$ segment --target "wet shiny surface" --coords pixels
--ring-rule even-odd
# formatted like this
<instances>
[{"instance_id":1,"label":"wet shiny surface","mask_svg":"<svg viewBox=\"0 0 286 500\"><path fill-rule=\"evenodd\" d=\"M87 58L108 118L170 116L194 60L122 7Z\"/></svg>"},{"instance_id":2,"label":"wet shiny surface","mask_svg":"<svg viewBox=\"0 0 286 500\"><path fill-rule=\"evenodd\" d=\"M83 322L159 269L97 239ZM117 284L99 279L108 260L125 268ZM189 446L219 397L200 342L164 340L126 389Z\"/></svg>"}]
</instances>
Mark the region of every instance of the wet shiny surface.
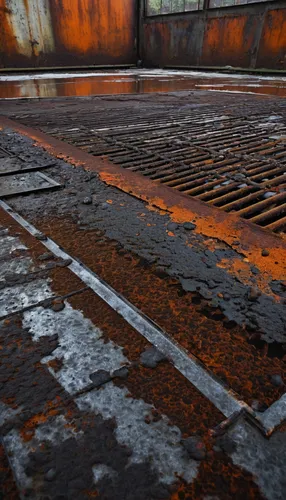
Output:
<instances>
[{"instance_id":1,"label":"wet shiny surface","mask_svg":"<svg viewBox=\"0 0 286 500\"><path fill-rule=\"evenodd\" d=\"M285 470L285 435L278 431L268 440L253 426L243 421L216 427L223 417L209 401L181 376L167 358L154 367L142 363L142 355L150 345L118 314L119 310L111 308L90 289L86 290L77 275L61 265L46 276L56 297L42 308L37 305L28 311L19 311L5 320L1 341L4 382L0 395L9 418L3 432L5 449L17 478L21 497L54 498L60 494L69 498L103 498L107 500L168 498L172 500L241 499L282 498ZM247 340L254 332L225 319L222 311L197 291L184 292L177 279L166 273L173 261L189 262L183 275L192 276L191 265L197 251L201 256L200 275L212 291L211 277L216 278L222 291L221 268L214 275L213 256L232 258L234 252L221 241L219 219L213 242L171 221L166 215L107 185L89 173L59 162L51 172L54 177L62 176L65 181L60 193L18 197L18 211L73 255L77 256L111 285L167 331L180 345L191 351L221 379L242 391L261 410L271 404L274 391L279 398L281 386L276 386L282 359L270 358L267 350L249 344ZM0 214L2 229L7 227L9 236L24 244L34 266L59 264L57 256L39 233L27 234L25 226L6 208ZM43 155L43 150L26 141L20 143L10 128L3 150L32 156ZM90 384L104 356L112 360L112 378L95 387ZM239 297L238 281L234 280L226 302L230 304ZM118 366L128 366L127 378L113 377ZM186 448L186 437L198 443L195 450L201 457ZM8 482L3 492L13 498L13 486ZM240 225L233 226L232 239L240 234ZM106 478L98 475L101 466L110 473ZM258 283L262 273L257 269L253 282ZM25 282L32 277L22 274L16 278ZM84 196L87 192L92 199L86 205ZM0 465L7 477L6 463L2 467L0 447ZM247 239L241 236L247 256ZM209 273L204 280L205 263ZM224 273L223 287L229 277ZM193 475L185 479L185 471ZM122 355L115 354L115 345ZM243 298L248 286L242 289ZM237 251L237 259L244 257ZM272 248L266 260L271 259Z\"/></svg>"},{"instance_id":2,"label":"wet shiny surface","mask_svg":"<svg viewBox=\"0 0 286 500\"><path fill-rule=\"evenodd\" d=\"M35 75L4 75L0 77L0 98L39 98L123 94L136 94L158 92L168 92L192 90L206 90L211 91L249 93L271 95L286 97L286 78L249 75L202 72L158 70L146 71L133 70L129 71L108 72L100 73L54 73Z\"/></svg>"}]
</instances>

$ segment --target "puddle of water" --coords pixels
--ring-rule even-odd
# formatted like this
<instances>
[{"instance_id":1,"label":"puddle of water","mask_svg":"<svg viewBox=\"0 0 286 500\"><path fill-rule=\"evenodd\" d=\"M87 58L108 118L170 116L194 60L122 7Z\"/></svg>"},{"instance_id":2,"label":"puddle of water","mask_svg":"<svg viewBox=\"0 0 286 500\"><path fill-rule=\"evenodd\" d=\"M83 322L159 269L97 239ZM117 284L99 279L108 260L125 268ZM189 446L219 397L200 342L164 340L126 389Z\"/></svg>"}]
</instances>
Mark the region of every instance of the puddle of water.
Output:
<instances>
[{"instance_id":1,"label":"puddle of water","mask_svg":"<svg viewBox=\"0 0 286 500\"><path fill-rule=\"evenodd\" d=\"M187 90L213 90L274 95L282 97L286 97L286 78L264 77L245 75L228 75L196 72L154 71L149 71L144 73L128 72L123 73L117 72L80 75L57 74L39 75L35 78L31 75L0 76L0 98L48 98L74 96L151 93L156 92L167 92Z\"/></svg>"}]
</instances>

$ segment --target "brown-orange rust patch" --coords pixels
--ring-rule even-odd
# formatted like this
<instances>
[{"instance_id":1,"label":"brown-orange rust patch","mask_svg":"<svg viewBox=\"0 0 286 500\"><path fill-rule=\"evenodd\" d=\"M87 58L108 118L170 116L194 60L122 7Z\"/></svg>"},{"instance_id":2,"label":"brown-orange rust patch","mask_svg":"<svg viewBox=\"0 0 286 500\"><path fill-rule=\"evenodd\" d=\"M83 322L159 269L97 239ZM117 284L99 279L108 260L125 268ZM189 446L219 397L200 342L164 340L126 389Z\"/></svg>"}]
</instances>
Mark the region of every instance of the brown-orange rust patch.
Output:
<instances>
[{"instance_id":1,"label":"brown-orange rust patch","mask_svg":"<svg viewBox=\"0 0 286 500\"><path fill-rule=\"evenodd\" d=\"M190 220L196 224L195 232L203 235L223 242L232 247L235 240L240 242L240 252L248 258L249 262L243 277L237 274L235 262L230 261L229 270L235 275L239 276L241 281L247 284L251 276L251 265L255 265L261 273L259 277L258 286L262 292L272 295L271 290L268 285L269 281L285 279L286 275L286 243L280 238L267 231L241 219L236 214L227 214L213 207L209 207L198 200L189 198L190 202L194 205L192 209L182 206L190 203L185 200L176 205L171 199L174 195L169 197L170 202L167 204L165 199L156 197L152 198L144 195L145 200L150 204L166 211L174 222L183 223ZM101 174L101 179L112 185L118 185L107 175ZM266 248L270 251L267 259L261 255L261 248ZM132 191L125 189L120 185L121 189L131 192L136 196L136 191L132 187ZM213 249L213 242L210 242L210 249ZM209 247L207 241L205 246Z\"/></svg>"},{"instance_id":2,"label":"brown-orange rust patch","mask_svg":"<svg viewBox=\"0 0 286 500\"><path fill-rule=\"evenodd\" d=\"M250 273L250 268L249 259L241 259L238 257L231 259L222 259L218 264L217 262L217 267L223 268L227 273L235 278L238 278L240 282L246 285L253 287L253 277ZM278 302L282 299L273 293L268 283L267 282L267 278L269 281L269 276L263 273L259 273L255 275L255 285L257 289L263 292L268 295L272 295Z\"/></svg>"},{"instance_id":3,"label":"brown-orange rust patch","mask_svg":"<svg viewBox=\"0 0 286 500\"><path fill-rule=\"evenodd\" d=\"M224 416L189 382L167 361L158 364L157 368L144 368L140 363L140 355L143 351L151 346L148 341L134 330L131 326L103 301L92 292L88 291L68 299L72 307L79 309L100 329L106 342L111 340L123 348L123 352L132 364L129 368L129 374L126 380L114 379L114 383L127 387L132 397L143 400L148 403L154 405L159 416L163 414L167 415L172 425L177 425L186 436L195 433L206 434L223 420Z\"/></svg>"},{"instance_id":4,"label":"brown-orange rust patch","mask_svg":"<svg viewBox=\"0 0 286 500\"><path fill-rule=\"evenodd\" d=\"M283 359L267 357L267 352L256 348L247 341L251 337L245 329L227 321L220 310L209 309L207 301L201 299L198 295L189 293L182 296L182 291L177 279L156 274L156 269L138 257L122 249L119 244L103 238L100 232L94 230L82 231L71 220L59 219L36 222L38 226L62 246L68 252L82 261L91 269L104 279L116 290L123 295L170 334L174 339L200 359L212 372L223 380L249 404L257 400L269 405L283 395L283 387L275 387L271 381L271 375L278 373L286 380L286 371Z\"/></svg>"},{"instance_id":5,"label":"brown-orange rust patch","mask_svg":"<svg viewBox=\"0 0 286 500\"><path fill-rule=\"evenodd\" d=\"M172 220L179 223L194 220L197 226L196 231L201 234L224 242L231 246L235 240L239 240L241 244L240 250L249 260L249 265L254 264L262 274L258 286L263 293L271 294L268 284L270 280L286 279L286 242L269 231L240 218L235 214L226 213L199 200L190 197L173 189L154 182L147 178L129 170L113 165L108 159L95 157L67 143L51 137L44 133L17 123L5 117L0 117L0 126L12 128L16 131L29 137L36 141L36 146L42 147L54 156L61 158L74 165L83 167L87 170L97 172L102 181L147 202L149 209L154 210L154 207L167 212ZM268 249L270 253L267 258L261 256L261 251L263 247Z\"/></svg>"},{"instance_id":6,"label":"brown-orange rust patch","mask_svg":"<svg viewBox=\"0 0 286 500\"><path fill-rule=\"evenodd\" d=\"M199 473L194 482L189 485L182 483L177 491L172 495L171 500L206 500L206 498L224 500L263 500L264 498L258 487L254 482L253 476L234 465L228 457L222 453L211 453L206 461L202 462L199 469Z\"/></svg>"},{"instance_id":7,"label":"brown-orange rust patch","mask_svg":"<svg viewBox=\"0 0 286 500\"><path fill-rule=\"evenodd\" d=\"M4 449L0 441L0 498L4 500L19 500L19 496L18 492L11 469L9 465L8 459Z\"/></svg>"},{"instance_id":8,"label":"brown-orange rust patch","mask_svg":"<svg viewBox=\"0 0 286 500\"><path fill-rule=\"evenodd\" d=\"M86 287L84 283L74 274L70 270L66 268L56 268L51 271L49 275L52 280L50 284L50 287L56 296L63 296L75 292L80 291Z\"/></svg>"},{"instance_id":9,"label":"brown-orange rust patch","mask_svg":"<svg viewBox=\"0 0 286 500\"><path fill-rule=\"evenodd\" d=\"M210 429L214 428L217 422L223 422L224 416L200 393L168 362L161 362L155 369L151 368L146 368L141 365L131 368L129 377L123 382L115 378L114 382L121 386L123 385L127 387L133 397L142 398L146 402L153 405L156 409L151 418L151 421L157 419L157 414L164 414L168 416L171 424L179 427L184 437L194 434L206 435Z\"/></svg>"},{"instance_id":10,"label":"brown-orange rust patch","mask_svg":"<svg viewBox=\"0 0 286 500\"><path fill-rule=\"evenodd\" d=\"M63 359L54 359L47 362L47 366L52 369L53 369L56 374L62 367L63 365Z\"/></svg>"},{"instance_id":11,"label":"brown-orange rust patch","mask_svg":"<svg viewBox=\"0 0 286 500\"><path fill-rule=\"evenodd\" d=\"M37 414L32 416L29 420L25 422L20 432L22 438L25 442L30 441L33 437L38 426L42 424L47 422L49 418L53 417L59 414L60 412L59 408L56 408L55 402L50 402L52 407L51 407L46 411Z\"/></svg>"}]
</instances>

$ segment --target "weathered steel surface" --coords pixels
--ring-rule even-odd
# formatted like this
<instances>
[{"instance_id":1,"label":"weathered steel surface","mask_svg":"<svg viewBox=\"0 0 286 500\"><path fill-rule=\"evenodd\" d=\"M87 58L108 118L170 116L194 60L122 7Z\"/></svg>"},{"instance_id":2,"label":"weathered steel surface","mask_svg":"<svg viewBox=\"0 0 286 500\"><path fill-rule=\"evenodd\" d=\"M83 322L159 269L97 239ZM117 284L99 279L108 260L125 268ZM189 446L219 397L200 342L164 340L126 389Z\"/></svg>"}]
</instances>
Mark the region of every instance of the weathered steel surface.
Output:
<instances>
[{"instance_id":1,"label":"weathered steel surface","mask_svg":"<svg viewBox=\"0 0 286 500\"><path fill-rule=\"evenodd\" d=\"M208 429L223 417L210 403L178 374L172 364L165 360L152 369L142 365L140 355L150 345L117 314L91 291L77 290L80 282L68 269L62 270L69 284L55 273L51 276L50 287L58 299L45 302L45 309L36 306L31 314L40 320L46 330L45 336L40 326L38 339L34 332L34 322L29 312L22 311L1 323L2 373L1 398L6 423L2 426L5 450L0 447L0 491L5 497L15 500L27 493L25 474L19 475L20 468L15 458L15 443L20 442L22 453L19 459L25 473L29 471L29 495L63 491L68 486L70 494L78 498L98 497L104 495L107 500L123 498L127 487L140 500L148 498L159 498L156 474L140 462L136 466L136 481L126 464L132 460L133 448L120 445L116 438L116 425L110 418L103 421L100 414L95 415L81 404L85 396L66 390L60 378L67 365L66 358L61 358L61 344L65 344L65 350L76 363L70 363L67 380L73 376L76 383L86 384L89 379L82 378L99 367L94 362L95 356L102 355L102 350L114 353L114 344L123 353L128 363L127 378L121 379L117 378L110 382L107 394L123 394L125 424L129 417L128 436L136 431L135 447L144 432L145 441L153 443L147 448L150 457L154 450L161 463L171 462L171 458L182 445L174 436L185 437L198 433L202 436L200 444L209 451L206 462L194 464L183 450L175 464L186 462L189 470L193 467L193 481L190 485L179 477L170 489L165 488L170 499L175 500L186 498L184 491L193 498L205 498L206 494L227 491L233 499L238 491L247 498L259 500L262 496L251 475L234 465L226 453L211 451L213 446L220 443L209 435ZM42 265L42 258L45 248L1 209L0 218L13 239L17 234L18 242L26 245L26 252L34 266ZM92 465L105 462L120 468L116 478L120 477L117 497L110 491L110 481L103 483L98 494L100 480L92 475ZM35 273L22 267L16 275L19 280L33 279ZM49 446L45 447L46 437L61 429L59 422L63 422L65 427L57 439L49 442ZM66 331L71 339L81 333L81 342L63 342ZM78 361L79 355L74 349L84 350L84 371ZM18 495L5 454L9 454L10 464L17 480ZM62 294L65 288L74 289L65 300ZM47 474L55 463L57 467L57 475ZM98 392L91 392L91 387L85 386L85 390L96 397ZM160 457L160 442L164 443L164 455ZM14 262L22 261L18 255L12 255ZM112 356L113 368L120 358ZM140 414L134 413L140 399ZM103 385L100 390L104 396L107 385ZM147 486L138 480L142 477L146 478ZM55 256L51 253L47 255L52 262ZM66 439L64 432L70 432L70 439ZM54 307L60 304L64 307L59 310ZM167 425L162 426L162 415ZM131 412L137 419L130 419ZM17 416L21 408L21 419ZM112 401L106 407L112 407Z\"/></svg>"},{"instance_id":2,"label":"weathered steel surface","mask_svg":"<svg viewBox=\"0 0 286 500\"><path fill-rule=\"evenodd\" d=\"M284 350L278 359L273 359L271 353L273 346L264 344L263 348L254 344L253 339L258 337L258 329L248 331L244 325L234 325L240 321L237 315L227 320L217 302L210 304L212 293L216 298L225 297L227 308L231 307L233 299L251 311L251 317L255 315L254 304L263 299L263 318L276 307L273 301L266 303L268 292L248 298L249 283L260 285L262 279L269 280L269 274L255 266L255 275L253 269L253 257L245 258L246 238L242 236L243 248L230 252L230 243L226 248L219 235L217 226L215 241L185 229L148 209L137 200L137 208L128 204L131 198L119 191L106 186L102 194L94 189L100 181L93 176L88 184L86 174L81 168L73 169L69 167L70 175L82 175L82 181L77 181L77 190L81 200L86 189L91 190L98 205L78 203L81 215L73 210L76 198L70 196L71 179L65 171L67 185L55 200L56 193L36 199L19 197L17 202L26 217L35 221L37 229L53 239L43 242L48 249L67 261L67 256L76 257L95 273L149 317L180 345L190 353L194 353L216 376L223 379L249 404L254 400L270 404L280 397L284 387L273 387L271 380L272 373L285 373ZM159 249L173 248L172 257L177 266L180 261L188 262L187 267L180 270L176 266L176 275L193 276L192 262L196 261L200 278L205 282L210 281L210 289L204 291L201 287L188 287L188 293L179 293L177 278L169 275L171 262L160 258L161 267L147 265L146 242L151 249L152 256L157 255ZM122 234L122 216L134 233L140 253L144 247L144 258L125 249L123 240L116 241ZM80 266L71 268L100 295L98 284L92 283ZM95 226L97 219L103 221L99 210L103 199L106 207L103 226ZM67 252L65 258L55 246L55 241ZM61 169L57 165L50 175L56 177ZM231 279L231 287L227 294L224 287ZM263 260L267 263L275 250L271 249L268 257ZM112 232L105 235L105 223ZM271 329L276 339L277 333L271 322ZM155 345L161 350L157 333ZM18 148L23 146L14 138ZM121 234L116 232L115 220ZM175 247L182 249L174 255ZM133 243L128 234L128 245ZM119 303L115 310L121 313ZM64 204L66 216L61 211ZM198 261L197 252L203 257ZM107 294L104 298L111 305ZM118 208L123 205L120 216ZM207 276L203 273L207 265ZM34 234L36 229L28 229ZM252 252L257 257L257 249ZM147 328L142 335L146 337ZM235 228L231 236L233 241ZM73 220L69 219L73 212ZM232 273L236 269L238 275ZM29 149L35 149L30 144ZM281 255L283 250L281 241Z\"/></svg>"},{"instance_id":3,"label":"weathered steel surface","mask_svg":"<svg viewBox=\"0 0 286 500\"><path fill-rule=\"evenodd\" d=\"M257 67L270 67L274 64L279 69L286 69L286 9L270 10L266 15L261 38L257 60Z\"/></svg>"},{"instance_id":4,"label":"weathered steel surface","mask_svg":"<svg viewBox=\"0 0 286 500\"><path fill-rule=\"evenodd\" d=\"M30 67L92 65L123 64L130 64L136 62L136 3L132 0L111 0L103 2L99 0L48 0L0 0L0 67Z\"/></svg>"},{"instance_id":5,"label":"weathered steel surface","mask_svg":"<svg viewBox=\"0 0 286 500\"><path fill-rule=\"evenodd\" d=\"M203 65L210 66L215 65L222 66L230 64L236 67L247 67L252 65L252 56L256 49L256 33L260 28L262 22L263 24L263 17L260 15L245 14L226 17L215 17L206 20L201 59Z\"/></svg>"},{"instance_id":6,"label":"weathered steel surface","mask_svg":"<svg viewBox=\"0 0 286 500\"><path fill-rule=\"evenodd\" d=\"M149 18L145 18L142 40L142 53L145 64L153 66L206 66L211 67L229 66L247 68L265 68L279 70L286 69L286 8L284 2L273 2L240 6L233 8L202 11Z\"/></svg>"}]
</instances>

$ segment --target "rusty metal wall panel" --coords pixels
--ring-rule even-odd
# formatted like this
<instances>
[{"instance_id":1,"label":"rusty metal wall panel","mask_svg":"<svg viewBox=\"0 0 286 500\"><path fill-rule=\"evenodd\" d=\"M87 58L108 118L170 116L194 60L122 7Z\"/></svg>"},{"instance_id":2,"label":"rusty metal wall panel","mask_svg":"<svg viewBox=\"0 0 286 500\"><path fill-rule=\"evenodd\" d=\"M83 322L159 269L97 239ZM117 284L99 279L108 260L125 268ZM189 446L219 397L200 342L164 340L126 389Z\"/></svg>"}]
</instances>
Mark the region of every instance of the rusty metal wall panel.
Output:
<instances>
[{"instance_id":1,"label":"rusty metal wall panel","mask_svg":"<svg viewBox=\"0 0 286 500\"><path fill-rule=\"evenodd\" d=\"M131 64L136 62L137 54L136 47L137 25L137 15L136 2L131 0L0 0L0 67L28 67L94 65L125 64Z\"/></svg>"},{"instance_id":2,"label":"rusty metal wall panel","mask_svg":"<svg viewBox=\"0 0 286 500\"><path fill-rule=\"evenodd\" d=\"M282 9L270 10L266 15L258 53L257 64L258 67L270 67L274 64L277 69L286 69L286 8Z\"/></svg>"},{"instance_id":3,"label":"rusty metal wall panel","mask_svg":"<svg viewBox=\"0 0 286 500\"><path fill-rule=\"evenodd\" d=\"M218 66L231 65L235 67L252 67L252 57L257 50L256 46L257 34L263 21L263 17L255 14L241 15L211 18L206 20L201 61L201 64L205 66Z\"/></svg>"},{"instance_id":4,"label":"rusty metal wall panel","mask_svg":"<svg viewBox=\"0 0 286 500\"><path fill-rule=\"evenodd\" d=\"M244 5L232 8L213 9L202 12L194 12L144 19L142 50L144 62L150 66L208 66L212 67L229 66L245 68L264 68L281 70L286 69L286 7L284 2L263 3Z\"/></svg>"},{"instance_id":5,"label":"rusty metal wall panel","mask_svg":"<svg viewBox=\"0 0 286 500\"><path fill-rule=\"evenodd\" d=\"M144 33L145 37L145 45L144 49L146 60L145 62L160 66L162 61L169 61L168 64L181 65L195 65L199 64L204 31L204 20L197 17L196 18L173 20L169 22L161 22L146 24Z\"/></svg>"}]
</instances>

